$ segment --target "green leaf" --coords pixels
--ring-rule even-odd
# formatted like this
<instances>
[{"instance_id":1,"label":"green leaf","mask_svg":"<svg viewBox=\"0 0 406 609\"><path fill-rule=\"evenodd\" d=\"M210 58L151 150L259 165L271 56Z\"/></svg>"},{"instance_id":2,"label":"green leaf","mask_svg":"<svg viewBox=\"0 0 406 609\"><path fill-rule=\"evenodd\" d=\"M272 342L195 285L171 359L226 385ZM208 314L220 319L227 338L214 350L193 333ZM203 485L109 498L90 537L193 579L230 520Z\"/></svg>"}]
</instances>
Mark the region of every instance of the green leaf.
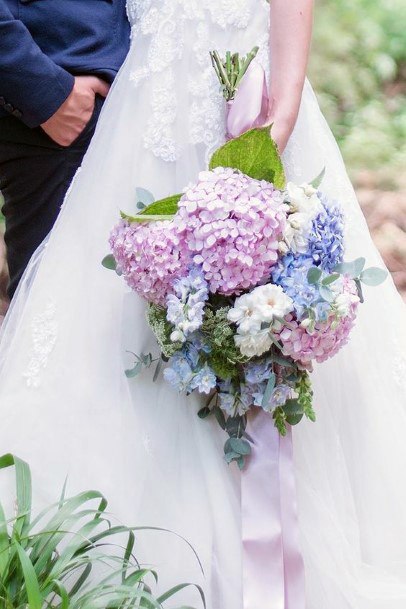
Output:
<instances>
[{"instance_id":1,"label":"green leaf","mask_svg":"<svg viewBox=\"0 0 406 609\"><path fill-rule=\"evenodd\" d=\"M108 254L110 255L105 256L102 261L102 266L109 270L116 270L117 266L116 260L112 254Z\"/></svg>"},{"instance_id":2,"label":"green leaf","mask_svg":"<svg viewBox=\"0 0 406 609\"><path fill-rule=\"evenodd\" d=\"M169 221L173 219L174 215L144 215L141 213L135 216L130 216L124 213L125 212L120 212L121 218L126 221L130 223L141 223L150 222L165 221Z\"/></svg>"},{"instance_id":3,"label":"green leaf","mask_svg":"<svg viewBox=\"0 0 406 609\"><path fill-rule=\"evenodd\" d=\"M387 271L384 269L376 267L371 267L366 269L362 272L360 276L360 280L366 285L374 287L378 286L384 282L388 275Z\"/></svg>"},{"instance_id":4,"label":"green leaf","mask_svg":"<svg viewBox=\"0 0 406 609\"><path fill-rule=\"evenodd\" d=\"M331 303L335 300L335 296L331 289L325 285L321 285L319 289L320 296L326 301L326 302Z\"/></svg>"},{"instance_id":5,"label":"green leaf","mask_svg":"<svg viewBox=\"0 0 406 609\"><path fill-rule=\"evenodd\" d=\"M282 407L285 413L286 417L286 421L291 425L297 425L302 419L304 415L304 409L298 400L291 399L286 401L286 403Z\"/></svg>"},{"instance_id":6,"label":"green leaf","mask_svg":"<svg viewBox=\"0 0 406 609\"><path fill-rule=\"evenodd\" d=\"M140 373L142 369L142 362L137 362L133 368L125 370L125 374L127 378L133 378L137 377Z\"/></svg>"},{"instance_id":7,"label":"green leaf","mask_svg":"<svg viewBox=\"0 0 406 609\"><path fill-rule=\"evenodd\" d=\"M311 267L308 271L307 276L307 280L309 284L317 284L319 281L322 275L322 270L318 267Z\"/></svg>"},{"instance_id":8,"label":"green leaf","mask_svg":"<svg viewBox=\"0 0 406 609\"><path fill-rule=\"evenodd\" d=\"M222 410L217 406L213 408L213 413L215 416L218 423L223 430L227 429L226 428L226 423L225 416Z\"/></svg>"},{"instance_id":9,"label":"green leaf","mask_svg":"<svg viewBox=\"0 0 406 609\"><path fill-rule=\"evenodd\" d=\"M205 406L199 410L197 414L200 419L204 419L211 415L211 410L209 407Z\"/></svg>"},{"instance_id":10,"label":"green leaf","mask_svg":"<svg viewBox=\"0 0 406 609\"><path fill-rule=\"evenodd\" d=\"M29 609L42 609L43 598L42 597L38 580L33 566L28 556L19 543L15 540L13 540L13 545L15 546L22 569L29 605Z\"/></svg>"},{"instance_id":11,"label":"green leaf","mask_svg":"<svg viewBox=\"0 0 406 609\"><path fill-rule=\"evenodd\" d=\"M146 215L171 216L175 215L178 210L178 204L183 194L176 194L170 196L163 199L158 200L151 204L138 215Z\"/></svg>"},{"instance_id":12,"label":"green leaf","mask_svg":"<svg viewBox=\"0 0 406 609\"><path fill-rule=\"evenodd\" d=\"M240 455L250 455L251 453L251 447L248 441L241 438L230 438L228 442L229 445L232 451Z\"/></svg>"},{"instance_id":13,"label":"green leaf","mask_svg":"<svg viewBox=\"0 0 406 609\"><path fill-rule=\"evenodd\" d=\"M283 165L275 142L272 140L269 126L264 128L253 129L245 133L239 137L228 142L215 152L211 158L210 165L211 170L217 167L230 167L239 171L253 178L261 180L265 180L272 183L278 188L283 189L286 183Z\"/></svg>"},{"instance_id":14,"label":"green leaf","mask_svg":"<svg viewBox=\"0 0 406 609\"><path fill-rule=\"evenodd\" d=\"M327 286L333 283L339 279L340 275L339 273L334 273L326 277L322 280L322 284L326 286Z\"/></svg>"},{"instance_id":15,"label":"green leaf","mask_svg":"<svg viewBox=\"0 0 406 609\"><path fill-rule=\"evenodd\" d=\"M324 178L326 172L326 168L324 167L320 173L314 180L310 182L310 185L314 187L312 188L318 189L322 182Z\"/></svg>"},{"instance_id":16,"label":"green leaf","mask_svg":"<svg viewBox=\"0 0 406 609\"><path fill-rule=\"evenodd\" d=\"M276 381L276 376L273 372L269 376L269 377L265 391L263 397L261 405L261 407L265 410L267 409L273 392L275 387Z\"/></svg>"},{"instance_id":17,"label":"green leaf","mask_svg":"<svg viewBox=\"0 0 406 609\"><path fill-rule=\"evenodd\" d=\"M357 293L361 303L364 303L364 297L363 293L362 286L360 279L355 279L356 289L357 287Z\"/></svg>"},{"instance_id":18,"label":"green leaf","mask_svg":"<svg viewBox=\"0 0 406 609\"><path fill-rule=\"evenodd\" d=\"M363 257L361 257L351 262L344 262L336 266L335 271L341 274L349 275L352 278L358 278L363 270L366 262L366 259Z\"/></svg>"}]
</instances>

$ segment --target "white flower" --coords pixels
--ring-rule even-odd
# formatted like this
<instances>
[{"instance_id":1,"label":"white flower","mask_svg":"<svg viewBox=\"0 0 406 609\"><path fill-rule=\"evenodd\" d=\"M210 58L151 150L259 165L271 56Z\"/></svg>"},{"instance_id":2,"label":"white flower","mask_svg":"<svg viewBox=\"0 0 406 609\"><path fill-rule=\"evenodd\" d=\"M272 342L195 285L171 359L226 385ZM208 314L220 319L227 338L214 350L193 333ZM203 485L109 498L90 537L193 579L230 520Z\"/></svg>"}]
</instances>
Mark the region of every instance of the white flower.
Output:
<instances>
[{"instance_id":1,"label":"white flower","mask_svg":"<svg viewBox=\"0 0 406 609\"><path fill-rule=\"evenodd\" d=\"M229 310L228 317L229 321L237 324L240 332L244 334L249 333L255 333L259 331L261 322L256 315L256 300L252 293L245 294L237 298L233 308Z\"/></svg>"},{"instance_id":2,"label":"white flower","mask_svg":"<svg viewBox=\"0 0 406 609\"><path fill-rule=\"evenodd\" d=\"M254 311L256 316L260 318L261 322L272 322L275 317L283 318L283 317L293 310L293 300L287 295L286 295L281 287L273 284L267 284L256 288L250 293L256 302Z\"/></svg>"},{"instance_id":3,"label":"white flower","mask_svg":"<svg viewBox=\"0 0 406 609\"><path fill-rule=\"evenodd\" d=\"M339 294L336 298L334 302L334 307L339 317L345 317L349 315L351 309L351 305L359 301L359 297L357 295L347 292Z\"/></svg>"},{"instance_id":4,"label":"white flower","mask_svg":"<svg viewBox=\"0 0 406 609\"><path fill-rule=\"evenodd\" d=\"M269 350L272 345L272 340L268 329L264 329L254 334L242 334L238 333L235 337L236 346L240 349L241 353L247 357L257 357Z\"/></svg>"},{"instance_id":5,"label":"white flower","mask_svg":"<svg viewBox=\"0 0 406 609\"><path fill-rule=\"evenodd\" d=\"M284 230L284 239L289 249L294 253L306 253L308 248L308 239L312 226L312 222L313 218L306 214L297 212L289 215L287 219L287 223Z\"/></svg>"},{"instance_id":6,"label":"white flower","mask_svg":"<svg viewBox=\"0 0 406 609\"><path fill-rule=\"evenodd\" d=\"M293 302L291 298L284 293L282 287L271 284L257 287L249 293L237 298L234 307L228 312L228 319L232 322L238 324L238 333L242 335L256 335L260 332L262 323L274 323L275 317L279 317L283 318L286 314L293 310Z\"/></svg>"},{"instance_id":7,"label":"white flower","mask_svg":"<svg viewBox=\"0 0 406 609\"><path fill-rule=\"evenodd\" d=\"M291 206L293 212L297 212L312 216L313 218L324 209L317 195L317 192L311 185L305 184L298 186L291 182L288 182L286 189Z\"/></svg>"}]
</instances>

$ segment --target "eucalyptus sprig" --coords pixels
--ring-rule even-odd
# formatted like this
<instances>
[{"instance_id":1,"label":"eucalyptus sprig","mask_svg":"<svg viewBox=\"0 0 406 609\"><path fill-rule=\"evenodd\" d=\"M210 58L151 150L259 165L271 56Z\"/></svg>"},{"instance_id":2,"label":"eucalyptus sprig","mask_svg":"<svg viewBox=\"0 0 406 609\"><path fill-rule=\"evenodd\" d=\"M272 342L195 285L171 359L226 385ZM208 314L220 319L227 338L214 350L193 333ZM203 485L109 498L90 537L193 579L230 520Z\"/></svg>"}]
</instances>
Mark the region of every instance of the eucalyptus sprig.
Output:
<instances>
[{"instance_id":1,"label":"eucalyptus sprig","mask_svg":"<svg viewBox=\"0 0 406 609\"><path fill-rule=\"evenodd\" d=\"M246 56L241 58L239 53L232 54L228 50L225 59L221 58L217 50L210 52L211 60L222 88L223 94L226 100L231 102L234 98L242 79L246 73L251 63L258 53L259 47L254 47Z\"/></svg>"}]
</instances>

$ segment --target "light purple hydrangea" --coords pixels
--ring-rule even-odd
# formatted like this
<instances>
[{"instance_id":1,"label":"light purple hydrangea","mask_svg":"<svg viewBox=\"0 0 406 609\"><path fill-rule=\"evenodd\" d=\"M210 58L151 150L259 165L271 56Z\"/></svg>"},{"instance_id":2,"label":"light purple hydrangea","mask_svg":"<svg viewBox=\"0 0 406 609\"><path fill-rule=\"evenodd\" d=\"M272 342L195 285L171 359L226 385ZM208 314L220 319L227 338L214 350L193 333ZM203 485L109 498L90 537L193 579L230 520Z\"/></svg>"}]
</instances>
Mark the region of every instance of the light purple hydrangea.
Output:
<instances>
[{"instance_id":1,"label":"light purple hydrangea","mask_svg":"<svg viewBox=\"0 0 406 609\"><path fill-rule=\"evenodd\" d=\"M343 295L347 295L348 299L347 310L344 315L338 317L333 313L324 321L317 322L314 328L310 331L304 327L296 320L288 317L288 327L283 328L279 335L283 348L283 354L305 365L309 364L314 360L321 363L337 354L340 349L348 342L350 333L355 323L359 302L355 282L348 278L343 278Z\"/></svg>"},{"instance_id":2,"label":"light purple hydrangea","mask_svg":"<svg viewBox=\"0 0 406 609\"><path fill-rule=\"evenodd\" d=\"M177 227L171 222L138 223L130 224L124 220L113 228L110 238L110 245L117 264L117 268L123 275L128 285L141 296L147 300L156 304L164 305L167 294L173 292L173 284L176 279L186 276L191 262L191 257L183 236Z\"/></svg>"},{"instance_id":3,"label":"light purple hydrangea","mask_svg":"<svg viewBox=\"0 0 406 609\"><path fill-rule=\"evenodd\" d=\"M217 168L213 170L200 173L198 182L187 189L179 204L179 210L173 222L181 234L185 234L187 244L193 255L194 263L201 266L211 291L227 295L238 294L242 291L260 283L269 277L270 270L278 259L278 245L285 227L287 208L282 199L282 194L269 183L253 179L230 168Z\"/></svg>"}]
</instances>

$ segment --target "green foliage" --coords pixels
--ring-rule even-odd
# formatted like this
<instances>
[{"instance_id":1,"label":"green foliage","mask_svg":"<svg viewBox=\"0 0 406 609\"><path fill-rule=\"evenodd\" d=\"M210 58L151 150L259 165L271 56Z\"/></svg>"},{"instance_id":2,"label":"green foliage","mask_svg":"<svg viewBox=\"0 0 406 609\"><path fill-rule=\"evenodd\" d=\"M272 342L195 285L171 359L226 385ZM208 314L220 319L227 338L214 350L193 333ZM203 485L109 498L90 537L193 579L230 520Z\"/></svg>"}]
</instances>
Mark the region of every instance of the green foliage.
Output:
<instances>
[{"instance_id":1,"label":"green foliage","mask_svg":"<svg viewBox=\"0 0 406 609\"><path fill-rule=\"evenodd\" d=\"M406 162L406 54L406 3L402 0L338 0L334 1L320 0L317 6L313 47L310 71L310 78L318 94L322 108L340 144L349 166L354 169L366 168L374 170L386 165L392 165L396 170Z\"/></svg>"},{"instance_id":2,"label":"green foliage","mask_svg":"<svg viewBox=\"0 0 406 609\"><path fill-rule=\"evenodd\" d=\"M208 363L218 377L224 380L228 379L237 378L239 373L238 365L248 360L241 353L235 343L234 336L235 333L228 320L227 315L230 307L222 307L214 311L207 307L204 323L203 322L202 331L211 350L208 356Z\"/></svg>"},{"instance_id":3,"label":"green foliage","mask_svg":"<svg viewBox=\"0 0 406 609\"><path fill-rule=\"evenodd\" d=\"M154 333L163 354L166 358L169 358L182 348L182 344L179 342L173 342L170 337L173 329L171 324L166 320L166 309L157 305L150 304L147 311L147 319L150 326Z\"/></svg>"},{"instance_id":4,"label":"green foliage","mask_svg":"<svg viewBox=\"0 0 406 609\"><path fill-rule=\"evenodd\" d=\"M285 178L283 166L278 151L277 147L270 135L270 128L266 127L259 129L253 129L247 132L235 139L229 141L214 153L210 162L210 169L217 167L232 167L253 178L261 180L266 180L273 183L278 188L284 188L285 184Z\"/></svg>"},{"instance_id":5,"label":"green foliage","mask_svg":"<svg viewBox=\"0 0 406 609\"><path fill-rule=\"evenodd\" d=\"M178 203L182 196L181 194L175 194L163 199L154 202L149 205L142 211L140 215L165 216L170 216L176 214L178 207Z\"/></svg>"},{"instance_id":6,"label":"green foliage","mask_svg":"<svg viewBox=\"0 0 406 609\"><path fill-rule=\"evenodd\" d=\"M296 390L298 394L297 402L299 403L302 409L303 414L310 420L315 423L316 419L316 415L313 408L313 392L310 377L308 372L302 370L299 374L298 383L297 381Z\"/></svg>"},{"instance_id":7,"label":"green foliage","mask_svg":"<svg viewBox=\"0 0 406 609\"><path fill-rule=\"evenodd\" d=\"M106 499L96 491L83 492L71 498L62 497L58 502L33 519L31 511L31 476L28 464L9 454L0 457L0 470L14 466L16 477L16 515L9 521L0 502L0 607L6 609L132 609L140 606L149 609L162 609L165 600L173 598L186 584L181 584L159 597L154 595L146 580L157 581L157 574L149 568L141 568L133 554L135 539L134 532L144 529L110 525ZM204 606L203 591L197 587ZM122 546L123 537L127 542Z\"/></svg>"}]
</instances>

